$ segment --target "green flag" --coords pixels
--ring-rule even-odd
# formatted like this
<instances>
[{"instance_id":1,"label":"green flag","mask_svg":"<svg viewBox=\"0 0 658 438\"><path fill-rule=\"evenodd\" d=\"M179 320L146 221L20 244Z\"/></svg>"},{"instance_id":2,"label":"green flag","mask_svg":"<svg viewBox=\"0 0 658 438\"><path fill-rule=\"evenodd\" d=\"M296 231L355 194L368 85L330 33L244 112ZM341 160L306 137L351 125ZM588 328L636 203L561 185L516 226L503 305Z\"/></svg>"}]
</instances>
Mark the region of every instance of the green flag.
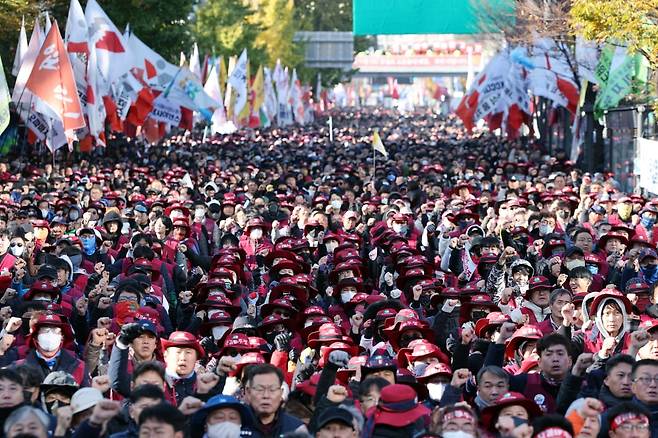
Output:
<instances>
[{"instance_id":1,"label":"green flag","mask_svg":"<svg viewBox=\"0 0 658 438\"><path fill-rule=\"evenodd\" d=\"M634 57L627 54L627 49L623 47L616 47L612 58L610 61L610 67L607 77L607 81L598 83L600 88L597 94L594 108L595 116L600 118L603 114L603 111L610 108L616 107L620 101L632 91L633 82L633 78L635 71L635 62ZM599 73L599 69L597 65L597 74ZM601 79L606 78L602 74Z\"/></svg>"},{"instance_id":2,"label":"green flag","mask_svg":"<svg viewBox=\"0 0 658 438\"><path fill-rule=\"evenodd\" d=\"M10 116L9 105L11 99L7 83L1 57L0 59L0 134L6 129L8 125L10 120Z\"/></svg>"},{"instance_id":3,"label":"green flag","mask_svg":"<svg viewBox=\"0 0 658 438\"><path fill-rule=\"evenodd\" d=\"M600 57L595 70L595 76L598 81L599 86L602 87L604 86L608 79L612 59L614 55L615 49L611 44L607 44L603 49L601 53Z\"/></svg>"}]
</instances>

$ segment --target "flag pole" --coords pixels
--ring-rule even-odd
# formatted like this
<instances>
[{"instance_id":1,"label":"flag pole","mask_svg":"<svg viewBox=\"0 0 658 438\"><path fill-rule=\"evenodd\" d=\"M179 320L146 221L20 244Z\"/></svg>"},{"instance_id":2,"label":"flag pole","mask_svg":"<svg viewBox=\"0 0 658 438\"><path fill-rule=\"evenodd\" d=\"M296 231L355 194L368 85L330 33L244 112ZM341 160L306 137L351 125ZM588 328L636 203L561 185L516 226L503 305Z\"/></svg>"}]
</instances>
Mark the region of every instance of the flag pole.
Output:
<instances>
[{"instance_id":1,"label":"flag pole","mask_svg":"<svg viewBox=\"0 0 658 438\"><path fill-rule=\"evenodd\" d=\"M333 120L331 115L330 114L328 123L329 125L329 130L330 142L333 143Z\"/></svg>"},{"instance_id":2,"label":"flag pole","mask_svg":"<svg viewBox=\"0 0 658 438\"><path fill-rule=\"evenodd\" d=\"M373 188L374 186L376 170L376 151L375 147L374 142L372 142L373 156L373 176L372 174Z\"/></svg>"}]
</instances>

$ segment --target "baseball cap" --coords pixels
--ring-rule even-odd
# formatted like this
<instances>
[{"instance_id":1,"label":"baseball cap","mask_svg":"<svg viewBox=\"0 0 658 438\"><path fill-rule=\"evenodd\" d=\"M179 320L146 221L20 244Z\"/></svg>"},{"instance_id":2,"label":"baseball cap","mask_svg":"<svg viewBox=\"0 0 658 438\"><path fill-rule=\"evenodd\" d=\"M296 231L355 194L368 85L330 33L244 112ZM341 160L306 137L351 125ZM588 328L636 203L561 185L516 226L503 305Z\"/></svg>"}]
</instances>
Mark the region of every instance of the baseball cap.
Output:
<instances>
[{"instance_id":1,"label":"baseball cap","mask_svg":"<svg viewBox=\"0 0 658 438\"><path fill-rule=\"evenodd\" d=\"M74 415L81 412L86 410L96 405L99 401L103 400L103 395L98 389L89 387L84 387L86 388L81 388L74 393L71 399L71 408Z\"/></svg>"},{"instance_id":2,"label":"baseball cap","mask_svg":"<svg viewBox=\"0 0 658 438\"><path fill-rule=\"evenodd\" d=\"M329 424L335 422L339 422L344 424L350 427L354 428L353 417L351 413L345 409L338 407L331 407L322 412L318 420L318 430L322 429Z\"/></svg>"}]
</instances>

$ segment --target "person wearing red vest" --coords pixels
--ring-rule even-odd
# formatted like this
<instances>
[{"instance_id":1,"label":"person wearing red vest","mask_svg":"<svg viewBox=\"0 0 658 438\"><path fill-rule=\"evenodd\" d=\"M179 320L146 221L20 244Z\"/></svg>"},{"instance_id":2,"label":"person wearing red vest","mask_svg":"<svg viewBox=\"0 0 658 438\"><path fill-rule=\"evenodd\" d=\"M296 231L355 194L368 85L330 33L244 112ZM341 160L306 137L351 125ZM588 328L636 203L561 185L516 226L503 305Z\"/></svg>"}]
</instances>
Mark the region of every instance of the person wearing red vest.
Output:
<instances>
[{"instance_id":1,"label":"person wearing red vest","mask_svg":"<svg viewBox=\"0 0 658 438\"><path fill-rule=\"evenodd\" d=\"M24 359L17 361L16 365L26 364L41 369L46 374L55 371L63 371L72 375L80 386L89 386L90 382L89 374L86 368L85 363L63 347L66 342L73 340L73 334L69 324L60 316L49 312L40 316L27 339L27 345L32 347Z\"/></svg>"},{"instance_id":2,"label":"person wearing red vest","mask_svg":"<svg viewBox=\"0 0 658 438\"><path fill-rule=\"evenodd\" d=\"M523 394L526 398L533 401L539 406L543 413L555 413L557 409L557 398L561 385L572 366L571 351L571 341L559 333L552 333L541 338L537 344L538 361L539 373L520 373L510 376L510 382L509 389ZM484 365L490 365L503 366L505 342L514 332L516 325L512 323L505 323L501 329L501 334L497 342L490 345Z\"/></svg>"},{"instance_id":3,"label":"person wearing red vest","mask_svg":"<svg viewBox=\"0 0 658 438\"><path fill-rule=\"evenodd\" d=\"M125 397L129 396L131 388L130 385L130 378L135 367L140 363L146 361L157 361L156 352L159 346L158 331L155 324L151 321L143 319L123 326L112 351L110 357L108 373L113 390Z\"/></svg>"}]
</instances>

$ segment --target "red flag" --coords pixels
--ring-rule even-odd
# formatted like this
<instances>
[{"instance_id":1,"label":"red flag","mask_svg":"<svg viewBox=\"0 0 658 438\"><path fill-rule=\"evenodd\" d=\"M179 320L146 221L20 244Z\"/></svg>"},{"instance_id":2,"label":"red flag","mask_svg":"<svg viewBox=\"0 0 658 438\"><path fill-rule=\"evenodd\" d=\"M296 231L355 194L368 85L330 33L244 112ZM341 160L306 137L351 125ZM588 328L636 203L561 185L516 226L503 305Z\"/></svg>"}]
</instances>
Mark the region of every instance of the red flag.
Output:
<instances>
[{"instance_id":1,"label":"red flag","mask_svg":"<svg viewBox=\"0 0 658 438\"><path fill-rule=\"evenodd\" d=\"M38 101L34 108L43 114L62 121L64 131L68 133L67 137L71 138L74 130L85 127L85 123L68 54L65 48L56 22L51 28L36 58L33 69L27 82L26 87Z\"/></svg>"},{"instance_id":2,"label":"red flag","mask_svg":"<svg viewBox=\"0 0 658 438\"><path fill-rule=\"evenodd\" d=\"M575 114L577 110L577 107L580 96L579 91L573 82L562 78L557 75L557 86L560 91L568 101L567 109L571 114Z\"/></svg>"},{"instance_id":3,"label":"red flag","mask_svg":"<svg viewBox=\"0 0 658 438\"><path fill-rule=\"evenodd\" d=\"M181 107L181 119L179 123L179 127L191 131L193 128L193 114L192 110L189 109L184 107Z\"/></svg>"},{"instance_id":4,"label":"red flag","mask_svg":"<svg viewBox=\"0 0 658 438\"><path fill-rule=\"evenodd\" d=\"M464 95L462 99L455 112L460 118L463 122L465 127L467 128L468 132L472 131L475 122L473 119L476 111L478 107L479 95L479 91L474 91L470 94Z\"/></svg>"},{"instance_id":5,"label":"red flag","mask_svg":"<svg viewBox=\"0 0 658 438\"><path fill-rule=\"evenodd\" d=\"M153 109L153 100L155 99L149 87L145 86L139 93L135 102L130 109L126 119L128 121L136 126L140 126L144 124L144 122Z\"/></svg>"},{"instance_id":6,"label":"red flag","mask_svg":"<svg viewBox=\"0 0 658 438\"><path fill-rule=\"evenodd\" d=\"M110 125L110 129L115 132L122 132L123 130L122 122L118 115L117 111L117 107L114 101L108 96L103 96L103 101L106 111L107 116L107 120Z\"/></svg>"}]
</instances>

